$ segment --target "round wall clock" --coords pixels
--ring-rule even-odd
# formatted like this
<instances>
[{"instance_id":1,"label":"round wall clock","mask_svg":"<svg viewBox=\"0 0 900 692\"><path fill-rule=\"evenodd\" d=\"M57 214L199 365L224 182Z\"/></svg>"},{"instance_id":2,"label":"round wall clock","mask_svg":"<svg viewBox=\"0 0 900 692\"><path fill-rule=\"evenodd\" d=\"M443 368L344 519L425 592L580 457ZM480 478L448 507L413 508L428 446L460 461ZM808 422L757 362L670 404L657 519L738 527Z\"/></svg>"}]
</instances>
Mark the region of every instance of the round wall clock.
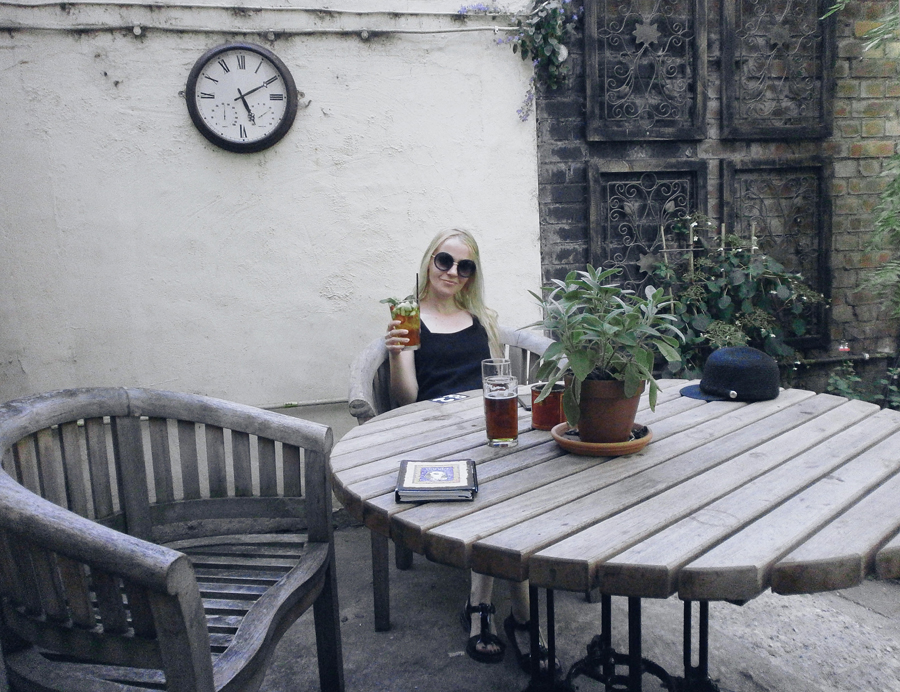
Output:
<instances>
[{"instance_id":1,"label":"round wall clock","mask_svg":"<svg viewBox=\"0 0 900 692\"><path fill-rule=\"evenodd\" d=\"M261 46L245 43L230 43L213 48L199 58L190 72L186 87L186 99L188 111L195 126L210 142L229 151L241 153L257 152L273 145L285 135L293 123L298 105L298 95L294 80L286 65L272 52Z\"/></svg>"}]
</instances>

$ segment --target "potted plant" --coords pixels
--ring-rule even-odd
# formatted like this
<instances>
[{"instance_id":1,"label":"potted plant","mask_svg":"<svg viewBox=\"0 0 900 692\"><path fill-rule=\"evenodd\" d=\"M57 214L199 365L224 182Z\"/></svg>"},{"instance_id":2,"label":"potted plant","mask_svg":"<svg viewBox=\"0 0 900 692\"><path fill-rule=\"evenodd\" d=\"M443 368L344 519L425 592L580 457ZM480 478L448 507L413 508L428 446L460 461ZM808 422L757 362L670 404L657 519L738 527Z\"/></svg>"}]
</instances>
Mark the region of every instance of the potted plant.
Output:
<instances>
[{"instance_id":1,"label":"potted plant","mask_svg":"<svg viewBox=\"0 0 900 692\"><path fill-rule=\"evenodd\" d=\"M622 442L629 439L640 395L648 382L651 409L655 408L658 386L652 374L657 354L669 361L679 361L681 357L678 348L682 335L674 325L675 317L670 312L673 302L660 288L646 287L644 297L609 281L621 270L615 269L600 271L589 265L586 271L571 271L563 281L557 280L544 287L542 296L532 293L543 309L544 319L530 326L539 326L552 333L556 340L545 352L538 370L538 378L547 382L538 399L547 396L555 382L565 378L567 385L563 398L564 413L570 426L577 426L582 442Z\"/></svg>"}]
</instances>

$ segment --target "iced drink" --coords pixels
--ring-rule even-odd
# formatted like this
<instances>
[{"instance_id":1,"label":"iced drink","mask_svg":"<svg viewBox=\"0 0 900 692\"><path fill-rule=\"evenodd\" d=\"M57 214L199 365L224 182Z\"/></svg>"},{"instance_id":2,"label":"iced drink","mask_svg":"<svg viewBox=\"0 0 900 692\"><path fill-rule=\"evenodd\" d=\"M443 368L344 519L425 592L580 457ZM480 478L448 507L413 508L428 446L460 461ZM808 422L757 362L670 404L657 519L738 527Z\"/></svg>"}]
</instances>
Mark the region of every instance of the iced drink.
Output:
<instances>
[{"instance_id":1,"label":"iced drink","mask_svg":"<svg viewBox=\"0 0 900 692\"><path fill-rule=\"evenodd\" d=\"M483 382L484 388L484 401L486 421L486 431L489 445L497 447L511 447L517 445L518 425L517 394L517 378L510 376L486 377Z\"/></svg>"},{"instance_id":2,"label":"iced drink","mask_svg":"<svg viewBox=\"0 0 900 692\"><path fill-rule=\"evenodd\" d=\"M396 304L390 306L392 319L401 321L397 328L408 330L406 337L409 341L403 350L417 350L420 346L420 314L418 301L405 300Z\"/></svg>"},{"instance_id":3,"label":"iced drink","mask_svg":"<svg viewBox=\"0 0 900 692\"><path fill-rule=\"evenodd\" d=\"M562 401L562 396L564 389L564 385L556 382L549 393L541 402L535 402L545 385L543 384L536 384L531 387L532 415L532 428L542 430L550 430L565 419L563 414Z\"/></svg>"}]
</instances>

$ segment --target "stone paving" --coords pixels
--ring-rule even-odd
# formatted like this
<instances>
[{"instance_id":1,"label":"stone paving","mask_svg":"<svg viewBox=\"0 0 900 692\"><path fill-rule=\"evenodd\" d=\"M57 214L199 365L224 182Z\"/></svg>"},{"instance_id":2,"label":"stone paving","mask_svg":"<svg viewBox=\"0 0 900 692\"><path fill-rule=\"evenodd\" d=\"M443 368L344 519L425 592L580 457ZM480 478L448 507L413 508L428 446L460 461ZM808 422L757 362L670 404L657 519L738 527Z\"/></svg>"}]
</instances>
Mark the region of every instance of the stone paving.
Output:
<instances>
[{"instance_id":1,"label":"stone paving","mask_svg":"<svg viewBox=\"0 0 900 692\"><path fill-rule=\"evenodd\" d=\"M722 602L710 604L710 675L724 692L900 692L900 581L868 581L859 587L839 592L787 597L767 593L741 607ZM458 623L458 612L468 596L468 573L415 557L413 570L400 572L391 567L392 630L378 634L373 627L369 530L345 520L335 536L347 692L428 690L434 692L465 692L479 690L522 692L529 680L518 668L510 650L499 665L478 664L464 654L466 636ZM284 637L262 689L267 692L289 692L318 689L311 614L305 614ZM682 602L674 598L643 601L643 654L675 675L683 675L681 655ZM584 655L587 642L599 631L600 605L587 602L581 593L556 592L557 646L565 669ZM613 598L614 647L626 651L626 599ZM500 624L508 611L508 595L500 582L494 590ZM575 681L579 690L601 690L602 686L584 677ZM644 676L644 691L661 689L650 676Z\"/></svg>"}]
</instances>

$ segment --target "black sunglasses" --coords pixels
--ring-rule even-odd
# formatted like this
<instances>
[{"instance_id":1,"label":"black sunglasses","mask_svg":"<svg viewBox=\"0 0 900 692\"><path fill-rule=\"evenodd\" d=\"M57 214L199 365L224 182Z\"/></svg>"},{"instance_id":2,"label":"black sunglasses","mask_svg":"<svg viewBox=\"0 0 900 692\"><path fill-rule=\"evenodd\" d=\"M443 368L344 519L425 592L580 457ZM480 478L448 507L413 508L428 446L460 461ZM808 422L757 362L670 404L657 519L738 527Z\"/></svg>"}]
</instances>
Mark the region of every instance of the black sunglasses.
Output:
<instances>
[{"instance_id":1,"label":"black sunglasses","mask_svg":"<svg viewBox=\"0 0 900 692\"><path fill-rule=\"evenodd\" d=\"M449 271L455 264L457 267L457 272L460 278L468 278L474 274L476 270L476 263L472 260L468 259L464 259L457 262L452 255L446 252L440 252L433 255L433 261L436 268L443 272Z\"/></svg>"}]
</instances>

